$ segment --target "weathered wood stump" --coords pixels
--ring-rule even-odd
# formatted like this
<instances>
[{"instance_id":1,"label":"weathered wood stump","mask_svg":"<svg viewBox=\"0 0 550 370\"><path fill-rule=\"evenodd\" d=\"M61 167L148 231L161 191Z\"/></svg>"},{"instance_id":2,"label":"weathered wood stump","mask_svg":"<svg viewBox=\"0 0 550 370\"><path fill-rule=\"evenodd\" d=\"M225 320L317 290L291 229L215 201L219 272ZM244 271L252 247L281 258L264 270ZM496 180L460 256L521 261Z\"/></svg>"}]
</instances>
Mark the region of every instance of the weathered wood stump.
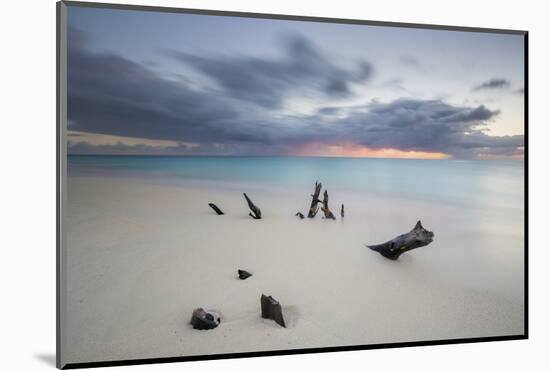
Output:
<instances>
[{"instance_id":1,"label":"weathered wood stump","mask_svg":"<svg viewBox=\"0 0 550 370\"><path fill-rule=\"evenodd\" d=\"M328 204L328 192L329 191L325 190L323 196L323 205L320 209L324 212L325 218L330 219L336 220L335 216L333 214L330 210Z\"/></svg>"},{"instance_id":2,"label":"weathered wood stump","mask_svg":"<svg viewBox=\"0 0 550 370\"><path fill-rule=\"evenodd\" d=\"M344 218L344 204L342 204L341 207L341 218Z\"/></svg>"},{"instance_id":3,"label":"weathered wood stump","mask_svg":"<svg viewBox=\"0 0 550 370\"><path fill-rule=\"evenodd\" d=\"M245 270L238 269L238 273L239 279L244 280L252 276L252 274Z\"/></svg>"},{"instance_id":4,"label":"weathered wood stump","mask_svg":"<svg viewBox=\"0 0 550 370\"><path fill-rule=\"evenodd\" d=\"M220 324L221 320L218 314L211 312L207 312L202 308L198 308L193 311L192 316L190 323L194 329L203 330L207 330L216 328Z\"/></svg>"},{"instance_id":5,"label":"weathered wood stump","mask_svg":"<svg viewBox=\"0 0 550 370\"><path fill-rule=\"evenodd\" d=\"M264 318L273 320L281 326L286 328L282 312L282 308L279 302L271 296L266 296L262 293L261 300L261 317Z\"/></svg>"},{"instance_id":6,"label":"weathered wood stump","mask_svg":"<svg viewBox=\"0 0 550 370\"><path fill-rule=\"evenodd\" d=\"M393 260L397 260L401 254L414 249L428 245L433 241L434 233L423 228L421 221L418 221L413 229L408 233L400 235L388 242L376 245L366 246L371 249L378 252L385 257Z\"/></svg>"},{"instance_id":7,"label":"weathered wood stump","mask_svg":"<svg viewBox=\"0 0 550 370\"><path fill-rule=\"evenodd\" d=\"M304 219L304 215L300 212L297 212L296 215L298 217L301 219Z\"/></svg>"},{"instance_id":8,"label":"weathered wood stump","mask_svg":"<svg viewBox=\"0 0 550 370\"><path fill-rule=\"evenodd\" d=\"M219 209L216 205L212 203L208 203L208 204L217 214L218 215L224 215L224 212Z\"/></svg>"},{"instance_id":9,"label":"weathered wood stump","mask_svg":"<svg viewBox=\"0 0 550 370\"><path fill-rule=\"evenodd\" d=\"M255 205L254 204L247 195L248 194L244 193L243 194L251 211L249 214L252 218L257 219L261 219L261 212L260 208Z\"/></svg>"},{"instance_id":10,"label":"weathered wood stump","mask_svg":"<svg viewBox=\"0 0 550 370\"><path fill-rule=\"evenodd\" d=\"M312 199L310 207L308 214L308 218L314 218L316 215L318 211L318 204L322 202L319 200L319 196L321 189L322 186L320 182L315 182L315 185L314 194L311 195Z\"/></svg>"}]
</instances>

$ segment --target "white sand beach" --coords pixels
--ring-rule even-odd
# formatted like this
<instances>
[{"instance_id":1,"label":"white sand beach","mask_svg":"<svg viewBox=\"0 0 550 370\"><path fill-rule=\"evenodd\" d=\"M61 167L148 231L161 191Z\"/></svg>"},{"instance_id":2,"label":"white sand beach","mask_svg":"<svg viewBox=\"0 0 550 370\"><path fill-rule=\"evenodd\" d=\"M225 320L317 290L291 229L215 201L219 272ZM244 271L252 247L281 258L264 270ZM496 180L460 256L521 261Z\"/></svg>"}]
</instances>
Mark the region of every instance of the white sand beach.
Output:
<instances>
[{"instance_id":1,"label":"white sand beach","mask_svg":"<svg viewBox=\"0 0 550 370\"><path fill-rule=\"evenodd\" d=\"M147 182L132 179L84 176L68 177L67 247L67 362L80 362L273 350L524 334L523 228L516 227L524 221L511 215L435 203L334 192L329 195L337 221L318 218L301 220L293 215L299 210L306 214L313 187L289 191L243 189L262 210L264 219L251 220L241 191L234 191ZM381 243L410 230L418 219L436 235L432 244L404 254L398 261L391 261L368 249L364 245ZM263 292L281 301L288 328L260 318L260 297ZM198 307L220 311L223 319L215 330L195 331L189 324L192 311ZM245 269L254 274L245 281L237 279L237 269ZM227 214L218 217L208 206L209 201L216 204ZM342 201L346 207L345 220L339 217L339 205Z\"/></svg>"}]
</instances>

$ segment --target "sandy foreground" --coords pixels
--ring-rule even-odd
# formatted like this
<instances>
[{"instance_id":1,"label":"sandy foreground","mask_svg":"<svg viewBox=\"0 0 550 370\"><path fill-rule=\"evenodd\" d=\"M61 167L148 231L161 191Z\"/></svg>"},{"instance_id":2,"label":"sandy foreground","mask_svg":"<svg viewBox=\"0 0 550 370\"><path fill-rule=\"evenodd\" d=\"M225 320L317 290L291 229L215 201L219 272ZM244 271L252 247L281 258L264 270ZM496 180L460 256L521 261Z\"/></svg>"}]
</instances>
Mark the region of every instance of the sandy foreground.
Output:
<instances>
[{"instance_id":1,"label":"sandy foreground","mask_svg":"<svg viewBox=\"0 0 550 370\"><path fill-rule=\"evenodd\" d=\"M320 218L299 220L294 214L299 210L305 214L313 187L294 192L259 191L255 189L243 189L262 210L264 220L251 220L241 192L140 182L136 180L71 176L68 181L67 252L67 363L320 347L522 334L524 330L523 216L439 204L336 193L330 194L333 211L337 215L341 201L346 205L346 219L334 221ZM433 244L405 254L397 261L388 260L363 245L384 242L411 229L419 218L436 235ZM215 330L199 331L188 325L192 310L198 307L220 311L223 323ZM260 297L263 292L282 302L287 328L260 318ZM243 282L236 277L239 268L252 272L254 276ZM215 202L227 215L217 216L208 206L208 202Z\"/></svg>"}]
</instances>

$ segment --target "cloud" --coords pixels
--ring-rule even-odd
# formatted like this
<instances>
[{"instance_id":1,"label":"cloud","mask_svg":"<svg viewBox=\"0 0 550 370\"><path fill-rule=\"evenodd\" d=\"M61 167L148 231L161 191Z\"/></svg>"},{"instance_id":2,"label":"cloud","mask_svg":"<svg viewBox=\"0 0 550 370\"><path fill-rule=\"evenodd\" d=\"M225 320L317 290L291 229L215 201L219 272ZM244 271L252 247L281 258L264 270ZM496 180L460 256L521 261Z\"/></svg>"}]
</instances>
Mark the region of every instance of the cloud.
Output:
<instances>
[{"instance_id":1,"label":"cloud","mask_svg":"<svg viewBox=\"0 0 550 370\"><path fill-rule=\"evenodd\" d=\"M181 143L174 145L160 146L141 143L131 144L120 142L113 144L94 144L84 141L68 142L68 149L70 154L77 155L177 155L181 156L204 155L239 155L248 153L251 150L261 151L260 144L249 143L244 145L207 143L198 145L188 145ZM268 150L265 154L268 155Z\"/></svg>"},{"instance_id":2,"label":"cloud","mask_svg":"<svg viewBox=\"0 0 550 370\"><path fill-rule=\"evenodd\" d=\"M507 136L491 136L485 133L487 123L499 115L499 110L491 110L483 105L472 107L455 106L439 100L400 99L387 103L374 101L360 108L355 107L349 110L346 117L331 120L325 125L328 129L318 130L315 139L310 134L307 139L325 143L329 145L341 142L350 142L373 149L396 148L401 150L441 152L450 154L457 158L476 158L479 154L484 153L516 155L518 148L523 146L524 140L523 135ZM303 139L294 138L299 141Z\"/></svg>"},{"instance_id":3,"label":"cloud","mask_svg":"<svg viewBox=\"0 0 550 370\"><path fill-rule=\"evenodd\" d=\"M338 96L349 93L349 85L356 81L364 81L371 75L369 68L358 66L351 70L336 67L320 54L313 46L303 39L295 38L286 44L288 55L280 61L245 58L243 67L239 73L237 59L222 61L195 56L207 64L202 69L222 85L222 90L210 89L182 79L169 79L146 66L113 53L95 51L86 37L72 28L69 33L68 72L68 128L73 131L155 140L193 143L193 146L180 145L161 147L142 144L129 145L122 143L106 145L93 145L76 137L69 145L68 153L93 154L159 154L278 155L292 153L295 148L313 143L336 145L343 143L374 148L394 148L402 150L448 153L457 158L475 158L481 154L516 155L523 145L523 136L491 136L486 133L487 124L500 113L485 106L456 106L440 100L398 99L388 102L372 101L366 104L350 107L325 107L312 114L298 117L279 112L275 115L272 108L277 107L294 92L295 86L322 87L322 94ZM236 72L235 81L231 82L231 71Z\"/></svg>"},{"instance_id":4,"label":"cloud","mask_svg":"<svg viewBox=\"0 0 550 370\"><path fill-rule=\"evenodd\" d=\"M144 66L112 53L94 52L77 30L69 29L68 75L68 107L69 129L76 131L142 138L183 141L213 142L220 141L248 141L265 143L270 139L253 130L255 122L240 118L234 106L226 97L211 93L193 89L186 84L164 79L151 70ZM75 44L72 40L79 40Z\"/></svg>"},{"instance_id":5,"label":"cloud","mask_svg":"<svg viewBox=\"0 0 550 370\"><path fill-rule=\"evenodd\" d=\"M170 54L187 65L199 71L213 80L228 94L232 97L256 104L264 108L275 109L280 108L286 99L290 98L294 94L307 90L311 92L319 92L325 96L333 98L340 98L352 95L351 84L365 82L371 77L373 70L372 64L364 60L356 63L353 68L347 69L336 65L314 44L307 39L298 35L290 35L284 39L283 57L279 59L272 59L252 57L210 57L193 55L176 51Z\"/></svg>"},{"instance_id":6,"label":"cloud","mask_svg":"<svg viewBox=\"0 0 550 370\"><path fill-rule=\"evenodd\" d=\"M143 144L135 144L131 145L120 142L113 144L92 144L85 141L71 142L71 140L68 144L69 153L75 155L105 154L110 155L129 155L133 154L150 155L175 154L177 153L184 154L188 147L175 147L169 146L161 147Z\"/></svg>"},{"instance_id":7,"label":"cloud","mask_svg":"<svg viewBox=\"0 0 550 370\"><path fill-rule=\"evenodd\" d=\"M339 107L334 107L328 106L330 107L324 107L317 110L317 114L321 115L321 116L325 115L329 116L336 115L340 114L344 109Z\"/></svg>"},{"instance_id":8,"label":"cloud","mask_svg":"<svg viewBox=\"0 0 550 370\"><path fill-rule=\"evenodd\" d=\"M414 57L409 55L403 55L405 56L401 56L399 60L401 64L405 65L406 66L416 67L420 67L420 63L417 58Z\"/></svg>"},{"instance_id":9,"label":"cloud","mask_svg":"<svg viewBox=\"0 0 550 370\"><path fill-rule=\"evenodd\" d=\"M520 88L516 90L513 92L518 95L524 95L524 88Z\"/></svg>"},{"instance_id":10,"label":"cloud","mask_svg":"<svg viewBox=\"0 0 550 370\"><path fill-rule=\"evenodd\" d=\"M508 80L500 78L493 78L473 87L472 91L476 92L484 90L497 90L502 89L509 88L511 84Z\"/></svg>"},{"instance_id":11,"label":"cloud","mask_svg":"<svg viewBox=\"0 0 550 370\"><path fill-rule=\"evenodd\" d=\"M372 103L367 113L361 113L352 118L355 122L357 134L361 144L375 148L393 147L408 150L417 150L449 153L454 156L461 157L474 157L481 148L500 147L506 144L511 152L519 145L523 143L523 137L518 137L513 141L485 134L482 130L488 121L497 116L500 112L491 110L483 105L475 107L466 107L456 106L437 100L399 99L389 103Z\"/></svg>"}]
</instances>

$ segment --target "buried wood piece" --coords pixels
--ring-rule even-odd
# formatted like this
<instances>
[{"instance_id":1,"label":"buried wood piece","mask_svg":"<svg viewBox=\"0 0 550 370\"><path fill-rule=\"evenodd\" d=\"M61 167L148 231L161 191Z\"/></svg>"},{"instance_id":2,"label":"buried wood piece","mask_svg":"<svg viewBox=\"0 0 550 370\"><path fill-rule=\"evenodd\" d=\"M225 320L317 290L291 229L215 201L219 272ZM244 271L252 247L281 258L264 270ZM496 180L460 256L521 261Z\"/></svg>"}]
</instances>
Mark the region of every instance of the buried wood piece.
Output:
<instances>
[{"instance_id":1,"label":"buried wood piece","mask_svg":"<svg viewBox=\"0 0 550 370\"><path fill-rule=\"evenodd\" d=\"M218 215L224 215L224 212L219 209L216 205L212 203L208 203L208 204L217 214Z\"/></svg>"},{"instance_id":2,"label":"buried wood piece","mask_svg":"<svg viewBox=\"0 0 550 370\"><path fill-rule=\"evenodd\" d=\"M318 204L322 202L319 199L319 195L322 187L321 183L316 181L315 184L315 188L313 196L312 194L312 199L310 207L307 218L314 218L316 215L318 211Z\"/></svg>"},{"instance_id":3,"label":"buried wood piece","mask_svg":"<svg viewBox=\"0 0 550 370\"><path fill-rule=\"evenodd\" d=\"M428 245L433 241L434 233L423 228L421 221L418 221L413 229L407 233L400 235L393 239L385 243L367 246L369 248L380 253L385 257L393 260L397 260L401 254L414 249Z\"/></svg>"},{"instance_id":4,"label":"buried wood piece","mask_svg":"<svg viewBox=\"0 0 550 370\"><path fill-rule=\"evenodd\" d=\"M244 280L252 276L252 274L245 270L238 269L238 273L239 279Z\"/></svg>"},{"instance_id":5,"label":"buried wood piece","mask_svg":"<svg viewBox=\"0 0 550 370\"><path fill-rule=\"evenodd\" d=\"M325 218L330 219L336 220L335 216L333 214L330 210L328 204L328 192L329 191L325 190L323 196L323 205L321 209L324 213L325 214Z\"/></svg>"},{"instance_id":6,"label":"buried wood piece","mask_svg":"<svg viewBox=\"0 0 550 370\"><path fill-rule=\"evenodd\" d=\"M299 217L300 219L304 219L304 215L300 212L297 212L295 215Z\"/></svg>"},{"instance_id":7,"label":"buried wood piece","mask_svg":"<svg viewBox=\"0 0 550 370\"><path fill-rule=\"evenodd\" d=\"M250 216L255 219L261 219L261 210L255 205L254 204L247 195L248 194L244 193L243 194L247 202L248 206L252 212L249 213Z\"/></svg>"},{"instance_id":8,"label":"buried wood piece","mask_svg":"<svg viewBox=\"0 0 550 370\"><path fill-rule=\"evenodd\" d=\"M218 314L214 312L207 312L202 308L198 308L193 311L192 316L190 323L194 329L203 330L214 329L220 324L221 320Z\"/></svg>"},{"instance_id":9,"label":"buried wood piece","mask_svg":"<svg viewBox=\"0 0 550 370\"><path fill-rule=\"evenodd\" d=\"M342 204L341 207L341 218L344 218L344 204Z\"/></svg>"},{"instance_id":10,"label":"buried wood piece","mask_svg":"<svg viewBox=\"0 0 550 370\"><path fill-rule=\"evenodd\" d=\"M280 303L271 296L267 296L262 293L261 300L261 317L264 318L273 320L281 326L286 328L282 312L282 308Z\"/></svg>"}]
</instances>

